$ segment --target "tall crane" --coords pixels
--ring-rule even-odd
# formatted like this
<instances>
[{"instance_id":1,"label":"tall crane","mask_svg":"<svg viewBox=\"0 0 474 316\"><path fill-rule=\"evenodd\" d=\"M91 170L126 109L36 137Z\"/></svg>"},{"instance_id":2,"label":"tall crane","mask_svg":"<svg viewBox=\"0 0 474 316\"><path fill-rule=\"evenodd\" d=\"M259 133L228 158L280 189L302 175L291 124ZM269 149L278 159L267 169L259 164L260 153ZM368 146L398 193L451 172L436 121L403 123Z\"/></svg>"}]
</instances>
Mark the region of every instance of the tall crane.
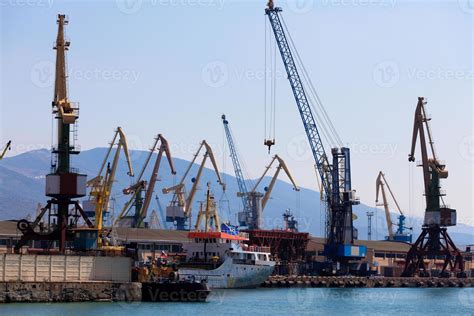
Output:
<instances>
[{"instance_id":1,"label":"tall crane","mask_svg":"<svg viewBox=\"0 0 474 316\"><path fill-rule=\"evenodd\" d=\"M95 226L98 230L98 247L102 247L102 240L104 236L104 219L109 209L109 202L115 178L121 152L123 150L126 158L128 169L127 175L132 178L134 175L133 169L130 158L126 136L121 127L118 127L110 144L97 176L87 182L87 186L90 187L89 200L84 203L86 209L88 209L88 214L93 216L95 219ZM115 144L117 146L112 163L108 162Z\"/></svg>"},{"instance_id":2,"label":"tall crane","mask_svg":"<svg viewBox=\"0 0 474 316\"><path fill-rule=\"evenodd\" d=\"M382 171L380 171L376 181L376 202L377 206L383 206L384 208L386 218L388 233L386 239L391 241L412 242L412 236L411 232L406 234L405 230L407 229L411 231L413 229L410 227L406 227L405 224L406 217L402 211L396 198L387 181L385 176ZM393 223L391 218L387 195L385 189L386 186L392 198L395 203L398 213L399 213L397 226L397 230L398 231L394 232L393 227L394 223ZM381 192L382 198L382 203L379 203L379 198Z\"/></svg>"},{"instance_id":3,"label":"tall crane","mask_svg":"<svg viewBox=\"0 0 474 316\"><path fill-rule=\"evenodd\" d=\"M162 190L163 194L168 194L172 192L174 193L173 197L169 205L166 209L166 222L176 223L176 228L179 230L185 230L187 222L191 217L192 206L199 184L207 159L210 159L217 177L219 183L225 191L225 185L221 177L214 154L209 144L204 140L203 140L183 176L179 184L169 188L165 188ZM192 179L193 184L189 193L186 198L185 185L185 181L203 148L205 149L204 157L199 167L196 177Z\"/></svg>"},{"instance_id":4,"label":"tall crane","mask_svg":"<svg viewBox=\"0 0 474 316\"><path fill-rule=\"evenodd\" d=\"M448 208L443 201L443 197L445 193L441 191L440 180L448 178L448 171L445 164L438 159L434 146L433 136L429 124L430 119L426 113L426 101L423 97L419 97L415 113L411 150L409 156L409 162L415 162L415 151L418 138L420 145L422 160L419 164L422 168L423 172L424 192L426 203L424 222L420 236L412 246L408 253L403 274L405 276L412 276L417 273L422 276L429 276L428 268L425 263L425 258L443 258L444 262L441 272L441 276L449 276L453 273L457 273L458 277L465 277L464 266L464 258L450 237L447 231L447 227L456 225L456 210ZM431 157L428 155L431 151Z\"/></svg>"},{"instance_id":5,"label":"tall crane","mask_svg":"<svg viewBox=\"0 0 474 316\"><path fill-rule=\"evenodd\" d=\"M153 197L155 185L157 180L163 154L165 154L170 168L171 174L175 176L176 172L172 158L169 143L160 133L155 139L155 141L147 157L135 184L123 190L124 194L132 194L131 198L128 203L125 204L124 207L117 218L117 221L123 221L126 226L130 226L134 228L141 228L145 227L145 220L148 215L148 210ZM158 151L157 156L149 182L142 180L144 173L147 168L153 154L157 149ZM135 211L133 216L129 215L131 208L129 208L134 201ZM142 195L143 191L147 191L143 200Z\"/></svg>"},{"instance_id":6,"label":"tall crane","mask_svg":"<svg viewBox=\"0 0 474 316\"><path fill-rule=\"evenodd\" d=\"M239 225L248 227L252 217L252 209L251 200L247 186L247 181L244 176L243 171L234 140L232 132L229 125L229 121L227 120L226 115L222 115L222 120L228 144L236 178L239 190L238 196L240 197L243 206L243 210L238 213Z\"/></svg>"},{"instance_id":7,"label":"tall crane","mask_svg":"<svg viewBox=\"0 0 474 316\"><path fill-rule=\"evenodd\" d=\"M0 160L2 160L5 155L7 151L11 149L11 141L8 141L5 147L1 153L0 156Z\"/></svg>"},{"instance_id":8,"label":"tall crane","mask_svg":"<svg viewBox=\"0 0 474 316\"><path fill-rule=\"evenodd\" d=\"M246 195L250 198L250 202L252 207L252 220L249 224L249 229L261 229L262 225L262 214L270 198L276 182L282 169L284 171L290 180L293 185L293 189L296 191L300 191L299 187L296 184L285 162L277 155L275 155L268 166L266 166L264 172L255 184L251 191ZM257 192L257 189L275 162L278 162L278 165L268 187L265 188L265 194L262 195L261 193Z\"/></svg>"},{"instance_id":9,"label":"tall crane","mask_svg":"<svg viewBox=\"0 0 474 316\"><path fill-rule=\"evenodd\" d=\"M66 55L71 43L65 39L65 26L69 24L66 15L58 14L57 18L58 30L54 49L56 53L55 81L52 105L52 113L57 122L57 138L52 152L53 156L50 174L46 175L46 196L51 198L32 223L24 219L17 222L17 227L22 233L22 237L15 247L15 252L19 252L22 247L32 240L49 241L50 248L57 240L59 253L65 254L67 243L75 239L76 235L74 231L77 227L78 220L82 217L88 228L93 229L93 225L84 212L77 199L86 195L86 175L78 173L71 165L71 156L80 154L75 145L77 133L77 121L79 117L79 105L70 101L68 94ZM48 223L47 227L39 227L40 222L48 211ZM54 222L49 222L52 217ZM73 209L69 209L72 204Z\"/></svg>"},{"instance_id":10,"label":"tall crane","mask_svg":"<svg viewBox=\"0 0 474 316\"><path fill-rule=\"evenodd\" d=\"M282 9L275 6L272 0L270 0L265 11L271 26L287 75L303 124L318 171L325 197L328 221L326 229L326 235L325 254L332 273L348 273L350 266L350 261L365 257L367 247L354 245L354 241L357 237L357 232L354 228L353 223L352 206L360 203L352 189L351 178L350 149L345 147L339 148L335 147L331 151L333 160L331 164L326 153L312 106L295 61L293 52L290 46L290 41L294 49L293 40L288 41L286 27L282 23L281 13ZM312 87L308 79L310 92ZM302 74L306 75L304 68Z\"/></svg>"}]
</instances>

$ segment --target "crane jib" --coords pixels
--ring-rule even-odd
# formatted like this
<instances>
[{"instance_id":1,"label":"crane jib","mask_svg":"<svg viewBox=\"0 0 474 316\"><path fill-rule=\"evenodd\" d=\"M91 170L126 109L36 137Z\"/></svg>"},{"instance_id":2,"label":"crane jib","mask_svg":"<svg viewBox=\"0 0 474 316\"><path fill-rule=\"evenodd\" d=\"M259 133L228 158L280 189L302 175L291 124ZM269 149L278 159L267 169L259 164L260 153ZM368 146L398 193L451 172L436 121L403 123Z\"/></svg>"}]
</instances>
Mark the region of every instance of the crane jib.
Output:
<instances>
[{"instance_id":1,"label":"crane jib","mask_svg":"<svg viewBox=\"0 0 474 316\"><path fill-rule=\"evenodd\" d=\"M267 7L266 12L273 30L278 46L290 83L303 123L310 145L317 167L319 173L322 180L322 186L328 199L331 199L331 184L330 173L324 170L331 167L327 158L322 140L314 117L295 63L278 13L281 12L281 8L276 7L271 9Z\"/></svg>"}]
</instances>

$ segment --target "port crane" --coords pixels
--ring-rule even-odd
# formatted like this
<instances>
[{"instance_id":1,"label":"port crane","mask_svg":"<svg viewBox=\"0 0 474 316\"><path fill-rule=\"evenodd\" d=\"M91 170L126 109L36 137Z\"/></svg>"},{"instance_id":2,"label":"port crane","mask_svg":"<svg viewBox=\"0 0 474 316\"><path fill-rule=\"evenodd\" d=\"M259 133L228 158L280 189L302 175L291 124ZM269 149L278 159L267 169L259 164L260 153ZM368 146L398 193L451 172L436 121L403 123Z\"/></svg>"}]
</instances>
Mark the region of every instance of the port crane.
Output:
<instances>
[{"instance_id":1,"label":"port crane","mask_svg":"<svg viewBox=\"0 0 474 316\"><path fill-rule=\"evenodd\" d=\"M197 218L194 230L197 232L199 231L208 232L212 231L221 232L221 224L217 206L214 196L211 191L211 185L208 181L207 185L206 198L206 202L200 203L200 209ZM204 219L204 230L201 230L201 226Z\"/></svg>"},{"instance_id":2,"label":"port crane","mask_svg":"<svg viewBox=\"0 0 474 316\"><path fill-rule=\"evenodd\" d=\"M367 247L354 245L354 241L357 237L357 231L353 225L353 216L352 206L360 203L352 189L351 176L350 149L345 147L333 147L331 151L332 155L332 164L326 154L320 132L316 119L321 117L326 113L313 112L312 106L319 105L324 109L315 91L300 59L284 22L281 16L282 9L275 6L274 2L269 0L265 12L269 21L282 59L298 110L300 114L321 181L321 185L324 191L327 213L326 241L324 250L330 273L344 274L349 272L351 266L350 262L365 257ZM314 96L311 103L304 83L301 78L306 79L306 85ZM329 125L329 132L322 129L326 136L331 135L331 130L337 136L331 123ZM294 56L298 61L301 69L301 76ZM337 138L336 138L337 144L343 143Z\"/></svg>"},{"instance_id":3,"label":"port crane","mask_svg":"<svg viewBox=\"0 0 474 316\"><path fill-rule=\"evenodd\" d=\"M226 115L222 115L222 120L224 128L232 162L233 163L234 171L236 177L239 190L238 196L240 197L243 207L242 211L238 213L239 225L241 226L250 227L249 222L251 222L252 214L252 209L251 200L248 189L247 185L247 181L244 176L242 167L234 140L233 134L230 128Z\"/></svg>"},{"instance_id":4,"label":"port crane","mask_svg":"<svg viewBox=\"0 0 474 316\"><path fill-rule=\"evenodd\" d=\"M135 184L123 190L123 193L131 196L130 200L125 204L116 220L120 226L128 226L134 228L145 228L145 220L148 215L148 210L153 197L155 185L158 178L158 173L160 169L161 162L163 155L166 155L172 176L176 174L176 172L172 158L169 144L163 135L159 134L155 139L155 141L146 159ZM142 179L145 171L155 151L158 151L157 157L148 183ZM134 215L130 216L132 202L134 206ZM142 195L145 190L146 191L144 199Z\"/></svg>"},{"instance_id":5,"label":"port crane","mask_svg":"<svg viewBox=\"0 0 474 316\"><path fill-rule=\"evenodd\" d=\"M249 229L261 229L262 225L262 214L267 205L270 198L276 182L282 169L284 171L290 180L293 185L293 189L296 191L300 191L300 188L296 184L285 162L276 154L272 159L270 163L265 169L262 175L255 184L251 191L246 195L252 200L250 200L252 207L252 220L249 226L252 227ZM278 165L268 187L265 188L265 194L257 193L257 189L276 161Z\"/></svg>"},{"instance_id":6,"label":"port crane","mask_svg":"<svg viewBox=\"0 0 474 316\"><path fill-rule=\"evenodd\" d=\"M414 229L405 225L406 218L400 207L398 202L389 185L383 172L380 171L376 181L376 206L383 206L384 208L386 218L388 233L387 240L394 241L407 242L412 243L412 236L411 232L406 234L405 230L410 230ZM399 214L398 219L398 223L395 224L397 226L397 230L395 233L393 227L394 225L391 218L387 195L386 192L385 187L387 188L392 198L395 203L397 210ZM382 197L382 201L380 204L379 201L380 193Z\"/></svg>"},{"instance_id":7,"label":"port crane","mask_svg":"<svg viewBox=\"0 0 474 316\"><path fill-rule=\"evenodd\" d=\"M421 276L429 276L428 268L425 263L425 258L443 258L444 262L441 272L441 276L448 277L451 273L456 273L458 277L465 277L464 266L464 258L450 237L447 231L447 227L456 225L456 210L447 207L444 202L443 197L445 194L441 189L440 180L448 178L448 171L445 164L438 159L435 149L432 132L429 123L430 119L426 113L426 101L424 97L419 97L415 113L411 150L409 156L409 162L415 162L415 152L418 139L422 158L421 163L417 164L423 169L424 194L426 205L424 221L421 234L410 249L407 255L403 276L412 276L418 273ZM431 151L431 157L428 155Z\"/></svg>"},{"instance_id":8,"label":"port crane","mask_svg":"<svg viewBox=\"0 0 474 316\"><path fill-rule=\"evenodd\" d=\"M86 175L78 173L71 165L71 156L80 154L75 145L77 134L77 121L79 117L79 104L70 101L68 94L66 55L71 43L65 39L65 27L69 22L65 14L57 14L57 20L58 28L56 41L54 47L56 54L55 77L54 94L52 104L52 114L57 122L56 137L57 143L53 146L52 155L51 171L46 177L46 196L51 198L43 208L33 222L23 219L18 222L17 226L22 235L20 240L15 247L15 252L19 252L21 248L30 241L35 240L47 241L50 249L57 240L59 253L64 254L66 250L67 242L73 241L78 235L82 236L83 232L77 229L78 220L82 218L87 226L85 233L89 235L89 230L93 230L94 226L85 213L77 199L86 195ZM48 221L46 225L41 224L46 212Z\"/></svg>"},{"instance_id":9,"label":"port crane","mask_svg":"<svg viewBox=\"0 0 474 316\"><path fill-rule=\"evenodd\" d=\"M95 226L98 231L98 247L102 248L102 240L105 235L104 226L104 219L109 209L109 203L115 178L121 152L122 150L124 152L127 163L128 171L127 173L130 178L134 177L134 173L130 158L127 140L126 136L121 127L118 127L110 144L97 176L87 182L87 185L90 189L89 196L89 200L84 202L84 207L87 211L87 214L95 219ZM117 145L112 163L108 162L111 155L113 147Z\"/></svg>"},{"instance_id":10,"label":"port crane","mask_svg":"<svg viewBox=\"0 0 474 316\"><path fill-rule=\"evenodd\" d=\"M173 197L169 205L166 209L166 222L176 223L177 230L185 230L187 221L191 218L192 206L204 168L208 159L210 159L217 177L219 183L225 191L225 185L221 177L213 151L209 144L204 140L203 140L179 183L172 187L162 189L163 194L168 194L173 192ZM192 179L193 184L189 193L186 198L185 181L203 148L205 149L204 156L198 170L196 177Z\"/></svg>"},{"instance_id":11,"label":"port crane","mask_svg":"<svg viewBox=\"0 0 474 316\"><path fill-rule=\"evenodd\" d=\"M3 159L5 155L8 150L11 150L11 141L8 141L5 147L1 153L0 156L0 160L2 160Z\"/></svg>"}]
</instances>

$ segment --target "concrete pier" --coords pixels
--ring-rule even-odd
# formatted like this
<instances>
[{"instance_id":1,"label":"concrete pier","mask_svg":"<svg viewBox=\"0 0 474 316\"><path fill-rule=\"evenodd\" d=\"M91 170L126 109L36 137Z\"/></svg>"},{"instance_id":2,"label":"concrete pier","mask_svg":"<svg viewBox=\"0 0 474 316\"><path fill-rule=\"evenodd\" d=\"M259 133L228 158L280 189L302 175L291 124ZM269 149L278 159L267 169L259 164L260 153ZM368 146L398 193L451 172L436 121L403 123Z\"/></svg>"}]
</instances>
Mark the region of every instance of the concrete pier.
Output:
<instances>
[{"instance_id":1,"label":"concrete pier","mask_svg":"<svg viewBox=\"0 0 474 316\"><path fill-rule=\"evenodd\" d=\"M0 303L45 302L90 302L137 301L141 301L141 283L89 282L0 282Z\"/></svg>"},{"instance_id":2,"label":"concrete pier","mask_svg":"<svg viewBox=\"0 0 474 316\"><path fill-rule=\"evenodd\" d=\"M324 287L329 288L397 288L406 287L419 288L470 287L474 287L474 278L435 278L431 277L423 278L404 278L398 277L394 278L382 277L342 277L304 276L271 276L261 287L273 288L306 287L320 288Z\"/></svg>"}]
</instances>

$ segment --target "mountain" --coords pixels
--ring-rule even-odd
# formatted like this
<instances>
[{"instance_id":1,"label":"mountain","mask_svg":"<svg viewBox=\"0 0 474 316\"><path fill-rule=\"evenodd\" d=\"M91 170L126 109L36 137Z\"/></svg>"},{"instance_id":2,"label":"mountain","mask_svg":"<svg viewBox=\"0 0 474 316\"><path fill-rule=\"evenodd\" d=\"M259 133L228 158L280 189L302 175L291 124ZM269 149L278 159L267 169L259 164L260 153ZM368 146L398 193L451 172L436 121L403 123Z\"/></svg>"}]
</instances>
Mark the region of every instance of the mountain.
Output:
<instances>
[{"instance_id":1,"label":"mountain","mask_svg":"<svg viewBox=\"0 0 474 316\"><path fill-rule=\"evenodd\" d=\"M35 214L38 203L45 204L47 199L44 195L44 188L45 176L50 170L51 154L46 150L35 150L13 157L3 159L0 163L0 220L24 218ZM308 189L302 188L300 192L295 192L289 183L278 180L264 214L264 225L266 229L283 227L283 213L288 207L292 210L299 223L299 230L309 232L315 236L322 236L324 232L324 206L320 201L320 193ZM223 179L226 184L226 193L222 192L216 181L215 173L210 169L205 168L193 208L193 216L197 213L198 201L204 199L204 190L207 182L211 182L215 197L219 204L221 219L235 222L237 213L242 207L241 201L236 195L238 189L236 180L234 176L227 174L222 175ZM366 213L370 211L375 213L372 223L372 239L384 239L387 232L384 211L362 204L355 207L354 211L358 219L354 222L359 231L359 239L366 239L368 229ZM177 172L176 176L171 175L166 159L162 160L159 176L160 180L156 186L155 193L158 193L162 209L168 204L172 196L160 194L162 188L172 186L180 181L181 176L189 165L188 161L175 158L174 161ZM106 153L107 149L103 148L97 148L83 152L73 158L73 166L83 173L87 174L89 179L96 175ZM127 176L126 163L123 153L121 154L112 195L115 201L116 215L127 200L120 191L131 184L132 180ZM450 229L451 237L460 245L474 244L473 226L459 225ZM131 158L135 173L139 173L148 153L144 151L131 151ZM419 235L422 220L418 218L407 218L407 226L414 226L414 239ZM149 179L155 155L145 173L144 179ZM271 181L267 176L262 182L260 192ZM190 178L197 174L198 165L193 165ZM157 201L153 201L149 213L154 209L158 209ZM191 178L186 181L187 188L191 187ZM396 218L396 214L392 214L392 218Z\"/></svg>"}]
</instances>

